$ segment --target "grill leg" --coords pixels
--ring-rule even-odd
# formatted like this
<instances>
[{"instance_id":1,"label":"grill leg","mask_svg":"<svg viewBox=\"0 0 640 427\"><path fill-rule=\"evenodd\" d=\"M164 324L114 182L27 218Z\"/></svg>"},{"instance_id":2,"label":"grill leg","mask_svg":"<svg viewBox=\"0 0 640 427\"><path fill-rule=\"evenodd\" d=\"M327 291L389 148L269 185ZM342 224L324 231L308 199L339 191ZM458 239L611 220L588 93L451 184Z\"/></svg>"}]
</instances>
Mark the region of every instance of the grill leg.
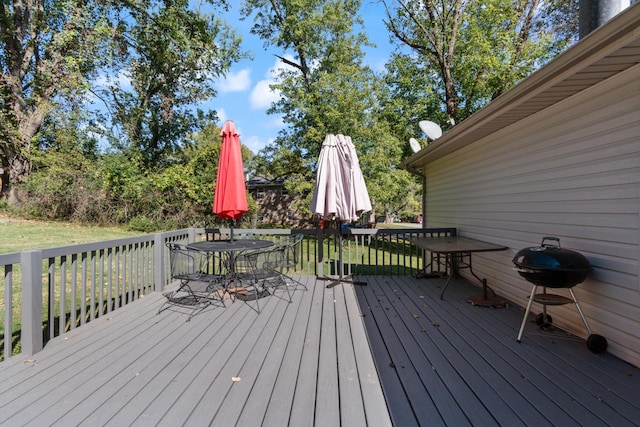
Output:
<instances>
[{"instance_id":1,"label":"grill leg","mask_svg":"<svg viewBox=\"0 0 640 427\"><path fill-rule=\"evenodd\" d=\"M537 285L533 285L531 294L524 315L519 332L517 339L518 342L521 342L521 340L526 323L528 315L530 312L534 297L536 291L538 286Z\"/></svg>"},{"instance_id":2,"label":"grill leg","mask_svg":"<svg viewBox=\"0 0 640 427\"><path fill-rule=\"evenodd\" d=\"M580 317L581 317L587 331L588 335L588 336L592 334L582 310L580 305L574 293L572 288L568 288L569 291L579 313Z\"/></svg>"}]
</instances>

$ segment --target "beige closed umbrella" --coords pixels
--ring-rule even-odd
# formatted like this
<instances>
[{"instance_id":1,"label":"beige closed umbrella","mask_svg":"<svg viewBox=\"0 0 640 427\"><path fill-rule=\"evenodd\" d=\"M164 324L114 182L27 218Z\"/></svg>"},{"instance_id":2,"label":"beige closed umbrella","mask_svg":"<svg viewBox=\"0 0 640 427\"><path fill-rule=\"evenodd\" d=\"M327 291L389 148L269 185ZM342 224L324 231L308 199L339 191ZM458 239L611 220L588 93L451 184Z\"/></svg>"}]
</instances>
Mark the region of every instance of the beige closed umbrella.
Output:
<instances>
[{"instance_id":1,"label":"beige closed umbrella","mask_svg":"<svg viewBox=\"0 0 640 427\"><path fill-rule=\"evenodd\" d=\"M311 204L311 210L325 220L338 219L343 222L350 222L358 219L361 214L372 209L370 200L355 148L349 136L329 134L325 138L318 160L316 179ZM339 270L339 278L336 282L327 286L332 286L343 281L342 229L339 235ZM360 284L367 284L363 282L352 282Z\"/></svg>"},{"instance_id":2,"label":"beige closed umbrella","mask_svg":"<svg viewBox=\"0 0 640 427\"><path fill-rule=\"evenodd\" d=\"M349 136L329 134L325 139L318 160L316 179L311 205L311 210L326 220L337 219L347 222L357 220L362 213L371 211L372 207L355 148Z\"/></svg>"}]
</instances>

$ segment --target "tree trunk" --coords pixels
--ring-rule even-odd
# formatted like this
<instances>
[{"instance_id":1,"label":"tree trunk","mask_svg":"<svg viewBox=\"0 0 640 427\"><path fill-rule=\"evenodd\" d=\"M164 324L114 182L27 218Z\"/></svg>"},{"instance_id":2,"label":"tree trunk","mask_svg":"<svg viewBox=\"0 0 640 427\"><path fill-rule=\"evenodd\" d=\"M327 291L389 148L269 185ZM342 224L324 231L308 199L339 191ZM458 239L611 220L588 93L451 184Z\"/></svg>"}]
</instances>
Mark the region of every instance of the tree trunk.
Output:
<instances>
[{"instance_id":1,"label":"tree trunk","mask_svg":"<svg viewBox=\"0 0 640 427\"><path fill-rule=\"evenodd\" d=\"M18 120L19 136L9 139L4 146L3 155L7 164L4 175L6 182L3 181L2 195L6 197L10 205L16 206L20 204L21 200L19 192L19 184L27 178L31 172L30 153L32 149L32 142L41 128L45 114L45 108L36 108L26 113L19 111L14 111Z\"/></svg>"},{"instance_id":2,"label":"tree trunk","mask_svg":"<svg viewBox=\"0 0 640 427\"><path fill-rule=\"evenodd\" d=\"M4 169L4 172L2 186L2 196L6 197L10 205L16 206L20 204L21 200L18 190L18 184L22 181L29 175L31 167L30 163L27 157L16 153L11 149L7 149L4 153L6 157L7 165Z\"/></svg>"},{"instance_id":3,"label":"tree trunk","mask_svg":"<svg viewBox=\"0 0 640 427\"><path fill-rule=\"evenodd\" d=\"M22 200L20 196L19 187L17 184L24 180L29 175L30 165L29 161L25 158L15 157L13 159L9 159L9 179L7 183L8 192L8 196L7 198L10 205L16 206L20 204Z\"/></svg>"}]
</instances>

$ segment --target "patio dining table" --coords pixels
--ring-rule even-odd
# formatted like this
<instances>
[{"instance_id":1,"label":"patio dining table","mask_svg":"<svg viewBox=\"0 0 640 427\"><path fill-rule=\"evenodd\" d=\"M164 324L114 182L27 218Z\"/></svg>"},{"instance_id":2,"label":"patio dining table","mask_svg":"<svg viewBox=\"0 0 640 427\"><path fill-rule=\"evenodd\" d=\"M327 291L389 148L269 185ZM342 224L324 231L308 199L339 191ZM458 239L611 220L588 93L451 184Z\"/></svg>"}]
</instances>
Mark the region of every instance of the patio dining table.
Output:
<instances>
[{"instance_id":1,"label":"patio dining table","mask_svg":"<svg viewBox=\"0 0 640 427\"><path fill-rule=\"evenodd\" d=\"M507 247L487 242L469 238L457 236L446 236L448 237L420 238L411 239L412 242L422 249L426 250L434 254L444 255L446 260L447 268L450 272L440 294L440 298L443 299L444 294L451 281L456 276L460 276L459 272L461 268L468 268L470 273L479 281L482 286L482 294L468 297L467 301L475 305L498 308L506 306L506 302L494 294L491 298L488 294L489 287L486 278L481 278L473 271L472 264L472 254L478 252L502 251L507 249Z\"/></svg>"},{"instance_id":2,"label":"patio dining table","mask_svg":"<svg viewBox=\"0 0 640 427\"><path fill-rule=\"evenodd\" d=\"M227 269L228 279L229 282L234 281L237 275L236 264L238 256L243 252L268 248L274 245L273 241L258 239L235 239L233 240L209 240L190 243L186 246L194 250L213 253L220 253Z\"/></svg>"}]
</instances>

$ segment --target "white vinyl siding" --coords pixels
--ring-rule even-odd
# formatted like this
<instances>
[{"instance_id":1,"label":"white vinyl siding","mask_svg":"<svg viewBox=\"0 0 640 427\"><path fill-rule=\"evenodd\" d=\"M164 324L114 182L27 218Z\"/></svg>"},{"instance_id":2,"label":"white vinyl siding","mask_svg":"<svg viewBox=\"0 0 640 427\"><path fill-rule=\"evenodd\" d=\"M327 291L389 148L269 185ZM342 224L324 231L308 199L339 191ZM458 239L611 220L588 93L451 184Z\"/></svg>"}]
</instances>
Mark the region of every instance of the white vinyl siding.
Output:
<instances>
[{"instance_id":1,"label":"white vinyl siding","mask_svg":"<svg viewBox=\"0 0 640 427\"><path fill-rule=\"evenodd\" d=\"M474 268L500 294L521 305L525 305L532 286L515 272L511 260L517 251L526 247L539 245L543 236L559 236L562 247L579 251L589 259L595 270L588 280L574 288L593 332L603 335L608 339L611 352L640 367L640 64L626 71L513 125L428 164L425 168L427 186L426 219L428 227L458 227L460 235L509 246L509 251L474 255ZM586 332L573 304L559 307L548 307L556 322L583 336ZM534 311L542 308L534 303ZM514 324L514 339L518 326Z\"/></svg>"}]
</instances>

